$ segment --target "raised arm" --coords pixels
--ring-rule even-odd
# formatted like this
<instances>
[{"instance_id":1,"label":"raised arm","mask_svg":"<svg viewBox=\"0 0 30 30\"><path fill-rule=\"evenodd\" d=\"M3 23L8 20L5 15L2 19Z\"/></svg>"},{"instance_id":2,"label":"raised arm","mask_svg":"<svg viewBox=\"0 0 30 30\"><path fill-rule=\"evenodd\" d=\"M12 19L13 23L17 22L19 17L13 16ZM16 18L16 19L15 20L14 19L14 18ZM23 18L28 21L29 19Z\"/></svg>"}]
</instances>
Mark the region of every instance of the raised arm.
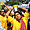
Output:
<instances>
[{"instance_id":1,"label":"raised arm","mask_svg":"<svg viewBox=\"0 0 30 30\"><path fill-rule=\"evenodd\" d=\"M26 11L27 13L28 11L28 9L21 7L17 7L20 8Z\"/></svg>"},{"instance_id":2,"label":"raised arm","mask_svg":"<svg viewBox=\"0 0 30 30\"><path fill-rule=\"evenodd\" d=\"M5 8L6 6L9 11L6 13L6 16L8 16L11 10L5 3L4 6L5 4Z\"/></svg>"},{"instance_id":3,"label":"raised arm","mask_svg":"<svg viewBox=\"0 0 30 30\"><path fill-rule=\"evenodd\" d=\"M11 9L5 4L4 4L6 8L7 6L7 9Z\"/></svg>"},{"instance_id":4,"label":"raised arm","mask_svg":"<svg viewBox=\"0 0 30 30\"><path fill-rule=\"evenodd\" d=\"M11 10L11 8L6 14L7 18L8 17Z\"/></svg>"}]
</instances>

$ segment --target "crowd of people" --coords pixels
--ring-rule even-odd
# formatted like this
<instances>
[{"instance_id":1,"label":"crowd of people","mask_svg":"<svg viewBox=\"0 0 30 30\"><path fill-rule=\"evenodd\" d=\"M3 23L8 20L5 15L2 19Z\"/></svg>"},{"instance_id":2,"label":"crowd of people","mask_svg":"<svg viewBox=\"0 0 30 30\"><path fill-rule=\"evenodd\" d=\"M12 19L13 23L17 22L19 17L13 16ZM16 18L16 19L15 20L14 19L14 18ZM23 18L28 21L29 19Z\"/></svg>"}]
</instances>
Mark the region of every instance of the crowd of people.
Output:
<instances>
[{"instance_id":1,"label":"crowd of people","mask_svg":"<svg viewBox=\"0 0 30 30\"><path fill-rule=\"evenodd\" d=\"M2 10L0 12L0 21L2 25L3 29L8 30L27 30L28 20L29 16L29 12L30 12L29 9L30 11L30 8L28 9L22 7L18 7L18 5L14 5L12 6L14 7L10 8L4 4L3 6L2 4ZM1 27L1 29L2 29L2 28Z\"/></svg>"}]
</instances>

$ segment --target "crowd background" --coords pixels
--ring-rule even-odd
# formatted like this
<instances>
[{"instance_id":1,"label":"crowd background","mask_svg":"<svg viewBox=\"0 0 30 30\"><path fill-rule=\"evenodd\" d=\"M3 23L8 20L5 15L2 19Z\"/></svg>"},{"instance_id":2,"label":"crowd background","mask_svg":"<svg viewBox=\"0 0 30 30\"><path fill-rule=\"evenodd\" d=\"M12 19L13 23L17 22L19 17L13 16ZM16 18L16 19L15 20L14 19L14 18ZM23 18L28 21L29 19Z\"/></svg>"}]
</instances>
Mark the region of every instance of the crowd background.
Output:
<instances>
[{"instance_id":1,"label":"crowd background","mask_svg":"<svg viewBox=\"0 0 30 30\"><path fill-rule=\"evenodd\" d=\"M14 4L21 5L22 8L22 4L28 4L28 2L24 3L23 2L20 4L20 2L15 2L13 1L13 2L9 2L8 1L5 3L12 11L11 12L13 12L14 9L13 9L13 6ZM0 15L5 16L3 15L5 13L6 14L9 10L8 8L6 8L6 6L2 5L4 3L0 4ZM7 28L8 30L11 30L13 26L9 21L7 21ZM14 13L11 13L9 14L10 16L13 17L13 15ZM28 21L30 21L30 12L29 12L29 20ZM24 6L24 8L29 9L29 7L28 8ZM30 28L30 22L29 22L29 28ZM23 11L23 15L22 16L24 16L24 11ZM22 10L21 8L20 10L18 9L19 11ZM5 11L3 12L3 11ZM29 5L30 6L30 5ZM20 6L19 7L20 7Z\"/></svg>"}]
</instances>

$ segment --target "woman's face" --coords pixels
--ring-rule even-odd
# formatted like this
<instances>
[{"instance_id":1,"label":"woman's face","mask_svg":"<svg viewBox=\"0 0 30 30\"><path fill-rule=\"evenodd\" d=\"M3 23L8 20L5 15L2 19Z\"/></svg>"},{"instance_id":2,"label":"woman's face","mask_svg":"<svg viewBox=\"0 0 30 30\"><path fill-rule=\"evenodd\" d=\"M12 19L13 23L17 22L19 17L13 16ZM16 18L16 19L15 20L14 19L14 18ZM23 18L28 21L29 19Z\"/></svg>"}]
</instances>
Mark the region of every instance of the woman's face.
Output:
<instances>
[{"instance_id":1,"label":"woman's face","mask_svg":"<svg viewBox=\"0 0 30 30\"><path fill-rule=\"evenodd\" d=\"M21 17L22 16L18 13L15 14L16 19L20 19Z\"/></svg>"}]
</instances>

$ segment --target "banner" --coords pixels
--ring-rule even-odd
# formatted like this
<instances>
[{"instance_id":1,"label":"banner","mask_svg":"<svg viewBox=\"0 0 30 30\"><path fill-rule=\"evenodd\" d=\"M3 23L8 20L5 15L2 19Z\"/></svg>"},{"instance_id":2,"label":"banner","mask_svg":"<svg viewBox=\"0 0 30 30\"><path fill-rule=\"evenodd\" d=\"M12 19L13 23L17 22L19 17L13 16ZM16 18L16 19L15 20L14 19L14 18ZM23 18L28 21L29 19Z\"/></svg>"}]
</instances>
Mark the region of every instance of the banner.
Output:
<instances>
[{"instance_id":1,"label":"banner","mask_svg":"<svg viewBox=\"0 0 30 30\"><path fill-rule=\"evenodd\" d=\"M22 7L27 8L29 8L29 4L22 4Z\"/></svg>"}]
</instances>

